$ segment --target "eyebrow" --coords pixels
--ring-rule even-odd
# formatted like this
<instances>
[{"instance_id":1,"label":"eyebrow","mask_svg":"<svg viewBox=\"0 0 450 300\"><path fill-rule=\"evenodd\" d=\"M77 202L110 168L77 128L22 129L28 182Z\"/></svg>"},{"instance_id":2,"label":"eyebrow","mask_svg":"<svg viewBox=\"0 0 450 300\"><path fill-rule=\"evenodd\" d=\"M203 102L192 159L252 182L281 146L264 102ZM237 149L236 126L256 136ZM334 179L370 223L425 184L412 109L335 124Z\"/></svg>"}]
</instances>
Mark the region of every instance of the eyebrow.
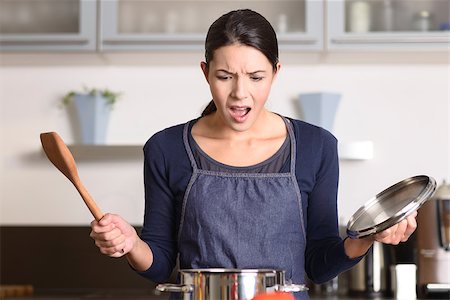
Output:
<instances>
[{"instance_id":1,"label":"eyebrow","mask_svg":"<svg viewBox=\"0 0 450 300\"><path fill-rule=\"evenodd\" d=\"M252 74L261 73L261 72L263 73L267 72L264 70L257 70L255 71L246 73L248 74ZM218 72L223 72L229 74L235 74L235 73L230 72L224 69L219 69L215 71Z\"/></svg>"}]
</instances>

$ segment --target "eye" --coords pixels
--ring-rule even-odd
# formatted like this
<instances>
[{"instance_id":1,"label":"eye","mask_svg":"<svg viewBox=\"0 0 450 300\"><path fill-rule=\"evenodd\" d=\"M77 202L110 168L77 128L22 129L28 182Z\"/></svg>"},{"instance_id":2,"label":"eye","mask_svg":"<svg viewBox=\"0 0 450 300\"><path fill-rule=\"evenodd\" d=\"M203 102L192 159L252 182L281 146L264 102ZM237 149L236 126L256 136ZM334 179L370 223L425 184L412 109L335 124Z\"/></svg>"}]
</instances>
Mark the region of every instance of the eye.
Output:
<instances>
[{"instance_id":1,"label":"eye","mask_svg":"<svg viewBox=\"0 0 450 300\"><path fill-rule=\"evenodd\" d=\"M251 78L250 76L251 80L256 82L261 80L265 77L259 76L251 76Z\"/></svg>"},{"instance_id":2,"label":"eye","mask_svg":"<svg viewBox=\"0 0 450 300\"><path fill-rule=\"evenodd\" d=\"M226 80L230 79L231 77L232 76L220 75L215 76L217 77L217 79L225 81Z\"/></svg>"}]
</instances>

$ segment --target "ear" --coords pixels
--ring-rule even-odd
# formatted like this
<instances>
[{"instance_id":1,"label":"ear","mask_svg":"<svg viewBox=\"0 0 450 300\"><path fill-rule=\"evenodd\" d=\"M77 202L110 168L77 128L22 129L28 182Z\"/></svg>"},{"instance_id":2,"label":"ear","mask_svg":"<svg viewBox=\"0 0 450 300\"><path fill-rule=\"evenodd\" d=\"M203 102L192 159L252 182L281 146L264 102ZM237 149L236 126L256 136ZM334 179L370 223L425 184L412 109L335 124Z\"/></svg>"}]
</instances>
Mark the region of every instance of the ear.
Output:
<instances>
[{"instance_id":1,"label":"ear","mask_svg":"<svg viewBox=\"0 0 450 300\"><path fill-rule=\"evenodd\" d=\"M205 61L204 63L203 60L200 64L201 68L205 78L209 85L209 80L208 76L209 70L207 65Z\"/></svg>"},{"instance_id":2,"label":"ear","mask_svg":"<svg viewBox=\"0 0 450 300\"><path fill-rule=\"evenodd\" d=\"M274 81L281 68L281 63L277 63L276 68L275 72L274 70L274 75L273 79Z\"/></svg>"}]
</instances>

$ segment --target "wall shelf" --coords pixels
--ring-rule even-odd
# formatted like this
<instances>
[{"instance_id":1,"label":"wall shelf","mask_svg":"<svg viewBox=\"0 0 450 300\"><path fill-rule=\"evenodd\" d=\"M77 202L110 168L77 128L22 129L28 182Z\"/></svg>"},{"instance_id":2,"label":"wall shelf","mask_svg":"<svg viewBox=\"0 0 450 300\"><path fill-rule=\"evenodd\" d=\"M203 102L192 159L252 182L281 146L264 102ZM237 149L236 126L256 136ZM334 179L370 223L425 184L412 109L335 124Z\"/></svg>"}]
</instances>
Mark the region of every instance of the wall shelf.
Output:
<instances>
[{"instance_id":1,"label":"wall shelf","mask_svg":"<svg viewBox=\"0 0 450 300\"><path fill-rule=\"evenodd\" d=\"M104 161L119 160L143 160L143 145L107 144L101 145L79 144L67 145L76 160L89 161L99 161L106 160ZM372 141L354 141L352 142L340 143L338 146L339 159L346 161L360 161L373 159L374 154Z\"/></svg>"},{"instance_id":2,"label":"wall shelf","mask_svg":"<svg viewBox=\"0 0 450 300\"><path fill-rule=\"evenodd\" d=\"M338 152L340 160L369 160L373 159L374 154L373 147L373 141L353 141L355 142L341 143L338 146Z\"/></svg>"},{"instance_id":3,"label":"wall shelf","mask_svg":"<svg viewBox=\"0 0 450 300\"><path fill-rule=\"evenodd\" d=\"M70 145L67 145L76 160L91 161L96 160L94 161L109 160L107 161L116 160L130 160L143 159L143 145L107 144L98 145L92 144L74 144Z\"/></svg>"},{"instance_id":4,"label":"wall shelf","mask_svg":"<svg viewBox=\"0 0 450 300\"><path fill-rule=\"evenodd\" d=\"M70 144L68 147L76 160L90 161L113 160L130 160L143 159L143 145L139 145L135 144L131 145L125 144L104 144L100 145L90 144ZM356 161L369 160L373 159L374 154L372 141L352 141L354 142L339 143L338 147L339 160Z\"/></svg>"}]
</instances>

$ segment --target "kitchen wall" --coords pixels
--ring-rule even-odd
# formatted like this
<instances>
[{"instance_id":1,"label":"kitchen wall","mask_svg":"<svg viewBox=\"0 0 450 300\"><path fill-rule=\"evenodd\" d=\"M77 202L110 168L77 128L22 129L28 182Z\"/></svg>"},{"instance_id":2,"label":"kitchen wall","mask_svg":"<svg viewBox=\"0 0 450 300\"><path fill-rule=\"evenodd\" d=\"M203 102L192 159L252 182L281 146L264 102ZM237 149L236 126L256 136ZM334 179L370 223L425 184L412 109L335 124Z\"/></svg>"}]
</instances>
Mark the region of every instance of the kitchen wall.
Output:
<instances>
[{"instance_id":1,"label":"kitchen wall","mask_svg":"<svg viewBox=\"0 0 450 300\"><path fill-rule=\"evenodd\" d=\"M210 99L209 90L199 68L202 52L155 53L63 54L0 54L0 225L87 225L92 219L71 183L50 164L41 150L39 132L57 131L68 144L73 143L74 139L66 110L59 108L60 98L68 91L86 86L112 89L123 92L123 96L112 112L108 135L108 143L142 146L149 137L158 130L195 118ZM439 182L450 179L450 87L449 53L365 53L299 54L281 52L283 66L275 84L268 105L269 109L293 118L302 118L296 101L300 93L323 91L342 93L342 99L337 112L333 132L342 143L365 140L374 141L374 159L365 161L341 161L339 204L340 219L343 224L359 206L384 188L407 177L419 174L431 175ZM120 214L132 223L138 225L142 223L144 202L143 195L142 158L139 154L132 158L119 156L103 159L81 159L77 162L81 178L92 195L104 211Z\"/></svg>"}]
</instances>

